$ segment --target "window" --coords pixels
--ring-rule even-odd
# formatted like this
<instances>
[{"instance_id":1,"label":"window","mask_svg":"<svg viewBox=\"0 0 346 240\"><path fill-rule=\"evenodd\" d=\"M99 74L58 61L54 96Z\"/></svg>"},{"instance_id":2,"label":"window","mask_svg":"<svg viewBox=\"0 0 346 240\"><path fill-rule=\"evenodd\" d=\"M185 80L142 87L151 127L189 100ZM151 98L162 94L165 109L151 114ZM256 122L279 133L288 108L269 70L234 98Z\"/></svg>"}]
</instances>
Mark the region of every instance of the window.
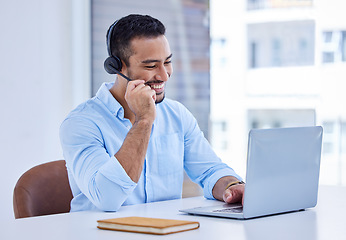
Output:
<instances>
[{"instance_id":1,"label":"window","mask_svg":"<svg viewBox=\"0 0 346 240\"><path fill-rule=\"evenodd\" d=\"M298 44L298 55L301 56L297 59L300 59L300 63L301 65L305 65L309 63L308 56L308 43L306 39L304 38L300 38Z\"/></svg>"},{"instance_id":2,"label":"window","mask_svg":"<svg viewBox=\"0 0 346 240\"><path fill-rule=\"evenodd\" d=\"M227 150L228 146L227 135L227 122L225 121L220 120L218 121L214 121L212 126L213 136L212 141L213 145L216 150Z\"/></svg>"},{"instance_id":3,"label":"window","mask_svg":"<svg viewBox=\"0 0 346 240\"><path fill-rule=\"evenodd\" d=\"M247 114L248 118L248 129L257 128L274 128L283 127L304 126L310 126L315 124L315 111L312 109L250 109Z\"/></svg>"},{"instance_id":4,"label":"window","mask_svg":"<svg viewBox=\"0 0 346 240\"><path fill-rule=\"evenodd\" d=\"M322 33L322 62L325 63L330 63L345 62L346 60L346 31L326 31Z\"/></svg>"},{"instance_id":5,"label":"window","mask_svg":"<svg viewBox=\"0 0 346 240\"><path fill-rule=\"evenodd\" d=\"M335 152L334 148L335 146L334 140L336 132L335 131L335 126L334 122L328 122L327 121L323 123L323 130L324 134L323 139L324 137L323 146L323 154L331 154Z\"/></svg>"},{"instance_id":6,"label":"window","mask_svg":"<svg viewBox=\"0 0 346 240\"><path fill-rule=\"evenodd\" d=\"M280 66L281 64L281 41L278 39L273 39L271 44L272 60L272 66Z\"/></svg>"},{"instance_id":7,"label":"window","mask_svg":"<svg viewBox=\"0 0 346 240\"><path fill-rule=\"evenodd\" d=\"M341 152L342 154L346 154L346 122L342 122L341 125L341 139L340 143L341 147Z\"/></svg>"},{"instance_id":8,"label":"window","mask_svg":"<svg viewBox=\"0 0 346 240\"><path fill-rule=\"evenodd\" d=\"M249 68L287 67L306 65L313 65L315 56L315 23L310 20L303 20L299 21L269 22L265 22L253 23L246 25L247 29L248 53L248 60Z\"/></svg>"},{"instance_id":9,"label":"window","mask_svg":"<svg viewBox=\"0 0 346 240\"><path fill-rule=\"evenodd\" d=\"M342 36L341 47L342 61L345 62L346 60L346 31L342 31Z\"/></svg>"},{"instance_id":10,"label":"window","mask_svg":"<svg viewBox=\"0 0 346 240\"><path fill-rule=\"evenodd\" d=\"M257 50L258 46L256 42L252 42L250 45L250 68L256 68L257 66Z\"/></svg>"}]
</instances>

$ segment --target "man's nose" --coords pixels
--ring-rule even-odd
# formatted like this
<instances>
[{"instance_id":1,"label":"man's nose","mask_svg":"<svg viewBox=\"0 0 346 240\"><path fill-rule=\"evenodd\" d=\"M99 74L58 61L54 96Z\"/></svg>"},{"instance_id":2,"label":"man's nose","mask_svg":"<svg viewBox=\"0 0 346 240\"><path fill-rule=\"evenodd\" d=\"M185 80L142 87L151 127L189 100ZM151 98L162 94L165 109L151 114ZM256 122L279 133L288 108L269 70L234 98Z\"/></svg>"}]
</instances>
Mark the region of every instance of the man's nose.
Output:
<instances>
[{"instance_id":1,"label":"man's nose","mask_svg":"<svg viewBox=\"0 0 346 240\"><path fill-rule=\"evenodd\" d=\"M156 80L167 81L169 79L170 75L165 67L161 67L157 73L156 74L155 78Z\"/></svg>"}]
</instances>

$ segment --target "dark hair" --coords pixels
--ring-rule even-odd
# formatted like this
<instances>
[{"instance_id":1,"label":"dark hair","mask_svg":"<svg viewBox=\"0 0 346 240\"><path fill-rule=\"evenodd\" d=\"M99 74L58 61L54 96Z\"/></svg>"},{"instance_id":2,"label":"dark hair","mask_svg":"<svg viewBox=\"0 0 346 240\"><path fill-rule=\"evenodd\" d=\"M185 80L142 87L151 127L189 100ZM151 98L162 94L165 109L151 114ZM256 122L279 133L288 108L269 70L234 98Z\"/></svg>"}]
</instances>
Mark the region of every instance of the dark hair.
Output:
<instances>
[{"instance_id":1,"label":"dark hair","mask_svg":"<svg viewBox=\"0 0 346 240\"><path fill-rule=\"evenodd\" d=\"M159 20L147 15L131 14L116 21L111 33L109 44L110 50L112 55L117 57L124 61L124 63L129 67L129 57L133 54L131 48L131 40L142 37L151 38L157 37L165 34L165 27ZM107 31L106 39L108 38L109 32L112 26Z\"/></svg>"}]
</instances>

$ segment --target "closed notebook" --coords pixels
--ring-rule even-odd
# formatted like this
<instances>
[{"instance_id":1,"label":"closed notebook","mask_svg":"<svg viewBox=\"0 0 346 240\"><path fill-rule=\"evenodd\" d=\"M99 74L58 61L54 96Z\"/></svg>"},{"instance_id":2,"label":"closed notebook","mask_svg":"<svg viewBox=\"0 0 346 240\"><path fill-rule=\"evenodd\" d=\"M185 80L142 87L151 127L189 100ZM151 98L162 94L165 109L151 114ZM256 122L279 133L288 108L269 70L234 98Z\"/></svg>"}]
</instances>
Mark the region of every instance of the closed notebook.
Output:
<instances>
[{"instance_id":1,"label":"closed notebook","mask_svg":"<svg viewBox=\"0 0 346 240\"><path fill-rule=\"evenodd\" d=\"M199 228L199 222L179 220L165 219L156 218L136 217L124 217L122 218L116 218L110 219L98 220L98 225L97 227L101 229L122 231L133 232L154 234L158 234L162 235L190 230Z\"/></svg>"}]
</instances>

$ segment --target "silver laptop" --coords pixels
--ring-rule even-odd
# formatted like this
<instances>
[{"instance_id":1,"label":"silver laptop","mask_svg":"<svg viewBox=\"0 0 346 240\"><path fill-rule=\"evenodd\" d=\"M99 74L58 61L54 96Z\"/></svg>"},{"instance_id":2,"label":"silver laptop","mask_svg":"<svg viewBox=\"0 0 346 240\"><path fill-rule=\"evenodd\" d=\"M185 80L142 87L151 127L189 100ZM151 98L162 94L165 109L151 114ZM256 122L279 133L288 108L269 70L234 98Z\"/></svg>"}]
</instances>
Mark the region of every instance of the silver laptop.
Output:
<instances>
[{"instance_id":1,"label":"silver laptop","mask_svg":"<svg viewBox=\"0 0 346 240\"><path fill-rule=\"evenodd\" d=\"M246 183L244 197L244 205L236 204L225 204L216 206L204 207L198 207L179 211L190 214L245 219L275 214L302 210L308 208L314 207L317 203L322 137L323 129L319 126L312 127L283 128L265 129L254 129L249 132L247 162Z\"/></svg>"}]
</instances>

